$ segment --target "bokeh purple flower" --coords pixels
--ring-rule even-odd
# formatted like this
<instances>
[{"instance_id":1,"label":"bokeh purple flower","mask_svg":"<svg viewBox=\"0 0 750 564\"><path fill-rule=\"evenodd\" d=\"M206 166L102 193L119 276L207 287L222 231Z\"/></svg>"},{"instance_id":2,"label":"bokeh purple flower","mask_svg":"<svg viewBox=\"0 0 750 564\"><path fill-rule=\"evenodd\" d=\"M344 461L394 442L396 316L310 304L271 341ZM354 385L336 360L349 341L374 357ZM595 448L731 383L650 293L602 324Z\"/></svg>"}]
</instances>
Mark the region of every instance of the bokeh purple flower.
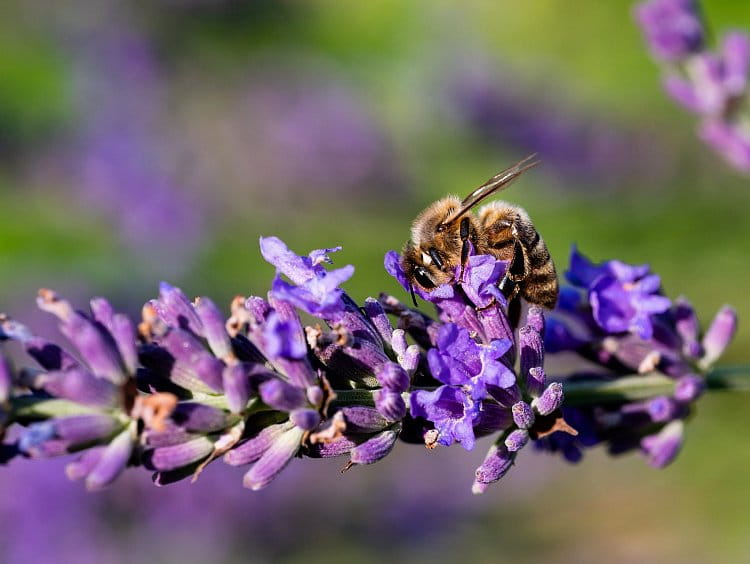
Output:
<instances>
[{"instance_id":1,"label":"bokeh purple flower","mask_svg":"<svg viewBox=\"0 0 750 564\"><path fill-rule=\"evenodd\" d=\"M678 61L700 51L704 44L705 34L703 25L697 4L694 0L650 0L636 6L635 15L642 28L654 56L660 59L668 61Z\"/></svg>"},{"instance_id":2,"label":"bokeh purple flower","mask_svg":"<svg viewBox=\"0 0 750 564\"><path fill-rule=\"evenodd\" d=\"M559 89L548 89L529 81L511 69L503 69L502 62L482 60L483 56L473 53L458 59L448 74L443 104L446 111L470 137L484 146L538 154L548 170L553 171L544 181L548 183L560 182L585 189L596 186L596 191L616 191L624 186L643 184L645 178L660 178L669 167L672 157L667 143L659 132L647 127L631 127L618 122L610 116L598 115L589 108L579 107ZM637 172L633 170L632 162L642 163Z\"/></svg>"},{"instance_id":3,"label":"bokeh purple flower","mask_svg":"<svg viewBox=\"0 0 750 564\"><path fill-rule=\"evenodd\" d=\"M700 117L699 136L736 169L743 172L750 172L750 136L748 96L748 83L750 79L750 34L737 30L722 34L719 48L715 51L708 50L705 39L706 33L696 0L649 0L638 5L635 14L655 58L667 63L664 81L665 89L676 102Z\"/></svg>"}]
</instances>

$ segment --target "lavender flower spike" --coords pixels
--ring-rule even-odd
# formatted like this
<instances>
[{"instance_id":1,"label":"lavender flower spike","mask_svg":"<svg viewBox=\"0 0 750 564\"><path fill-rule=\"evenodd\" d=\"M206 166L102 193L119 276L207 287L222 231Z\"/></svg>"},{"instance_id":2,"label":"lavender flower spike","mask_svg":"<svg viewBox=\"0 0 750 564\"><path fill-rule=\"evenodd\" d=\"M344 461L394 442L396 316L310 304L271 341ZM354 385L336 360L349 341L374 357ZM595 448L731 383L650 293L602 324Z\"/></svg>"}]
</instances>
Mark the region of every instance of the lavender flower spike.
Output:
<instances>
[{"instance_id":1,"label":"lavender flower spike","mask_svg":"<svg viewBox=\"0 0 750 564\"><path fill-rule=\"evenodd\" d=\"M673 461L682 446L684 425L695 402L706 389L736 385L726 371L711 368L736 332L737 316L733 308L723 307L704 336L693 308L684 299L673 303L661 293L660 280L646 265L629 265L615 260L594 265L574 249L567 277L574 287L562 289L559 307L548 320L539 307L530 307L518 332L510 328L505 297L494 294L507 265L490 257L469 255L463 279L428 294L437 318L410 309L391 296L368 300L363 309L337 286L352 269L325 270L331 248L296 256L277 238L262 239L263 254L279 269L268 299L235 297L228 321L207 297L191 303L179 289L162 283L159 299L146 304L140 325L114 310L105 299L92 299L90 316L49 291L42 292L39 306L55 315L76 349L70 353L0 315L0 340L19 341L38 366L14 370L0 353L0 464L20 455L34 459L80 452L80 457L65 468L70 479L83 479L90 490L111 484L129 465L154 470L153 482L164 485L201 473L219 457L231 466L252 465L243 477L244 486L255 491L271 483L295 457L348 457L346 468L377 463L390 453L399 439L435 448L458 444L470 451L481 437L493 435L494 445L476 472L472 490L479 494L510 471L520 450L530 444L563 454L568 460L578 461L587 447L605 443L611 454L640 449L652 466L661 468ZM587 360L585 373L546 375L545 356L553 350L566 350ZM326 322L304 326L299 310L317 314ZM387 260L398 278L398 255Z\"/></svg>"}]
</instances>

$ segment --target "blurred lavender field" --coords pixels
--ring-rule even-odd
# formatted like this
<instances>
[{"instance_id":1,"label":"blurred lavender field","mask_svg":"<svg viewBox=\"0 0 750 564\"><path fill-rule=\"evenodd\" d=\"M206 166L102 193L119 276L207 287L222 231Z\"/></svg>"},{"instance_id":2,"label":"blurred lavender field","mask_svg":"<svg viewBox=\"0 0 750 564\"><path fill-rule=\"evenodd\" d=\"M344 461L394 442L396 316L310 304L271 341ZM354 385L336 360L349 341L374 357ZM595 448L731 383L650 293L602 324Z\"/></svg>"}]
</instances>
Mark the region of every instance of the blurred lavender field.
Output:
<instances>
[{"instance_id":1,"label":"blurred lavender field","mask_svg":"<svg viewBox=\"0 0 750 564\"><path fill-rule=\"evenodd\" d=\"M704 320L725 303L734 303L742 320L750 315L747 293L750 181L703 146L690 119L662 93L659 72L634 21L632 1L584 2L575 15L562 0L529 6L468 3L461 9L422 1L351 4L199 0L144 3L66 0L50 6L11 0L0 9L0 310L25 320L42 335L54 332L48 318L32 308L37 287L55 287L82 307L91 295L107 295L122 310L135 313L165 279L193 294L209 294L225 309L234 294L266 293L273 274L258 252L258 236L277 234L298 251L342 244L337 264L354 264L358 272L347 288L356 298L401 290L382 269L383 253L403 245L411 219L425 204L447 193L463 194L522 155L537 151L544 164L503 196L529 210L562 270L574 241L598 260L613 257L654 266L672 296L687 292ZM632 562L743 562L750 558L748 492L741 470L750 462L747 398L716 396L704 399L680 460L662 473L648 468L638 458L608 459L596 452L577 468L537 453L524 453L521 470L483 497L470 496L471 477L486 448L467 453L402 445L384 463L339 474L343 461L298 461L272 486L258 494L241 488L242 473L219 463L209 467L196 483L154 488L146 471L130 472L109 491L91 495L65 478L62 461L16 461L0 469L0 562L125 562L368 562L391 558L420 562L469 561ZM703 2L707 20L717 28L750 28L750 8L728 0ZM742 325L726 362L740 362L750 342L750 332Z\"/></svg>"}]
</instances>

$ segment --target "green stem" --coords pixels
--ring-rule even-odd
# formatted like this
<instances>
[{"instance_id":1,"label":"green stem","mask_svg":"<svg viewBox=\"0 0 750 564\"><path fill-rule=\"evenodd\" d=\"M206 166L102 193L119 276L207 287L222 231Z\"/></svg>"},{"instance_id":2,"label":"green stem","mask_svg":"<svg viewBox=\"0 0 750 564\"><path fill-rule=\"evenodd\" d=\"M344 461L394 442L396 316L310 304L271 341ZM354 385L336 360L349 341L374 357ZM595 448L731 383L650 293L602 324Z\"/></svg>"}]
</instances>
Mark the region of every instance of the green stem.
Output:
<instances>
[{"instance_id":1,"label":"green stem","mask_svg":"<svg viewBox=\"0 0 750 564\"><path fill-rule=\"evenodd\" d=\"M23 396L12 399L12 414L15 419L28 419L33 420L74 415L91 414L100 414L106 411L102 409L83 405L78 403L63 399L51 398L41 398L29 396Z\"/></svg>"},{"instance_id":2,"label":"green stem","mask_svg":"<svg viewBox=\"0 0 750 564\"><path fill-rule=\"evenodd\" d=\"M715 368L708 373L706 377L707 389L712 390L745 391L750 391L750 366L725 366Z\"/></svg>"},{"instance_id":3,"label":"green stem","mask_svg":"<svg viewBox=\"0 0 750 564\"><path fill-rule=\"evenodd\" d=\"M622 377L612 381L589 381L563 382L566 406L585 406L643 400L661 395L672 395L676 381L658 372L646 375ZM86 406L64 399L28 397L12 398L13 407L11 411L15 419L36 420L64 416L107 412L100 408ZM741 391L750 391L750 366L726 366L713 369L705 377L708 390ZM365 406L374 406L374 390L356 389L354 390L336 390L336 397L332 404L333 408L358 405ZM263 403L255 401L249 406L246 414L262 411L267 408ZM210 398L211 403L221 408L225 407L223 398L218 399ZM408 406L409 392L403 394ZM207 398L194 398L208 403ZM422 388L429 391L435 388Z\"/></svg>"},{"instance_id":4,"label":"green stem","mask_svg":"<svg viewBox=\"0 0 750 564\"><path fill-rule=\"evenodd\" d=\"M653 373L645 375L627 376L611 381L589 381L563 382L566 406L587 406L601 404L643 400L662 395L672 395L675 387L675 380L659 373ZM707 390L750 391L750 366L731 366L712 369L706 376ZM336 407L343 407L349 405L359 405L374 406L373 390L336 390L337 397L332 404ZM424 388L429 391L434 388Z\"/></svg>"}]
</instances>

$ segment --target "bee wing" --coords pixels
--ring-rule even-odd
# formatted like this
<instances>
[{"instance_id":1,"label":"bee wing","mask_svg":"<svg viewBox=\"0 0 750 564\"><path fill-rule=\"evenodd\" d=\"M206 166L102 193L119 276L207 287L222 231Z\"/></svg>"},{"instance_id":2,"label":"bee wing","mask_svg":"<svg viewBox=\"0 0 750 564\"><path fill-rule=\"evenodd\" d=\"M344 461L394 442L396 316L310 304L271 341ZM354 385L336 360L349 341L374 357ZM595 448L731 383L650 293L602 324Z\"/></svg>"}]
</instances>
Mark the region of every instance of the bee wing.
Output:
<instances>
[{"instance_id":1,"label":"bee wing","mask_svg":"<svg viewBox=\"0 0 750 564\"><path fill-rule=\"evenodd\" d=\"M445 225L456 220L481 201L494 193L504 189L524 172L540 163L536 158L536 152L526 157L514 165L498 173L476 189L463 200L460 209L444 221Z\"/></svg>"}]
</instances>

